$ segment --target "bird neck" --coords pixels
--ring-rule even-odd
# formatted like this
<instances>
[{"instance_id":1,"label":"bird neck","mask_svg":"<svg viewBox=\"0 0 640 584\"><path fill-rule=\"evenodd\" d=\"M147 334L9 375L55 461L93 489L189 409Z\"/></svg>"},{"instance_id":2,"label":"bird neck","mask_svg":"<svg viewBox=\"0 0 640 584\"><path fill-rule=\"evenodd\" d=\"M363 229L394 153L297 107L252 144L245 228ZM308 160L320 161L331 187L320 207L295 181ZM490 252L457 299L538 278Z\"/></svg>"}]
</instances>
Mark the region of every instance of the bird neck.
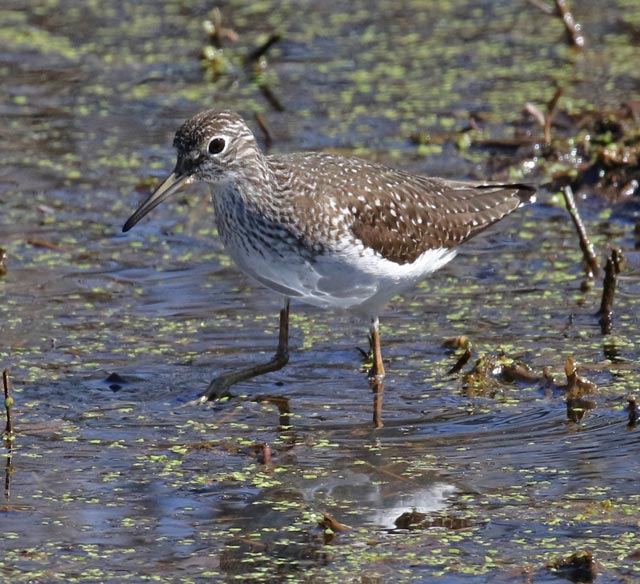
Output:
<instances>
[{"instance_id":1,"label":"bird neck","mask_svg":"<svg viewBox=\"0 0 640 584\"><path fill-rule=\"evenodd\" d=\"M277 180L265 157L258 151L256 156L252 157L250 163L243 164L240 172L234 172L225 180L211 184L211 195L216 211L223 208L230 209L235 208L235 212L262 215L266 217L273 216L276 211L276 207L274 197L277 190Z\"/></svg>"}]
</instances>

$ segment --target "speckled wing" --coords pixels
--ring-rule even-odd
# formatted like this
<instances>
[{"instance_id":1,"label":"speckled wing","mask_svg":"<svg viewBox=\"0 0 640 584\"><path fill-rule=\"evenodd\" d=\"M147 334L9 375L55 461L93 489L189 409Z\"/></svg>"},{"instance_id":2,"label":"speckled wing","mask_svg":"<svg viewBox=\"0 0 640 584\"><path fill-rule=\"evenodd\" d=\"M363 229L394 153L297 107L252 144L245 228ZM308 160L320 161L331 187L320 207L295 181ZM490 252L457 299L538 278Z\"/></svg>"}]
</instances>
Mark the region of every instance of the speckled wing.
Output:
<instances>
[{"instance_id":1,"label":"speckled wing","mask_svg":"<svg viewBox=\"0 0 640 584\"><path fill-rule=\"evenodd\" d=\"M351 228L355 236L386 259L399 264L412 263L427 250L442 248L450 249L471 238L512 212L523 204L532 200L535 190L527 185L477 184L414 176L392 170L388 189L378 197L379 204L375 210L366 204L358 205Z\"/></svg>"},{"instance_id":2,"label":"speckled wing","mask_svg":"<svg viewBox=\"0 0 640 584\"><path fill-rule=\"evenodd\" d=\"M292 200L293 212L298 214L297 226L302 229L301 238L329 243L344 237L356 239L386 259L402 265L413 262L428 249L450 249L472 237L524 204L533 200L536 191L533 187L517 184L487 184L448 180L415 175L359 159L320 154L306 153L286 156L286 161L272 157L272 164L284 163L284 168L295 169L281 189L295 194ZM327 230L321 237L312 237L312 231Z\"/></svg>"}]
</instances>

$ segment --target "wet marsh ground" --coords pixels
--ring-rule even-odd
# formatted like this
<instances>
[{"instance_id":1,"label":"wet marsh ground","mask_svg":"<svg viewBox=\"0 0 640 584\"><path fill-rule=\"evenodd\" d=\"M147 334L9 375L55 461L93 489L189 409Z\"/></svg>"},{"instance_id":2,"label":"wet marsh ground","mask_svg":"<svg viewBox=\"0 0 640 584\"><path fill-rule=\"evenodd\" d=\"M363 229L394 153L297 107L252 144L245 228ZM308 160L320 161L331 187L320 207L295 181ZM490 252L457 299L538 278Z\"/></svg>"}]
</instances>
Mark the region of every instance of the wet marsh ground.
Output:
<instances>
[{"instance_id":1,"label":"wet marsh ground","mask_svg":"<svg viewBox=\"0 0 640 584\"><path fill-rule=\"evenodd\" d=\"M68 0L8 1L0 9L3 139L0 145L0 246L4 248L6 272L0 276L0 369L11 370L15 440L5 459L6 494L0 504L0 580L10 582L232 581L271 582L476 582L640 582L638 429L628 423L627 399L638 391L640 264L638 257L638 78L640 11L633 0L573 3L588 42L583 52L569 47L561 21L527 2L220 2L223 33L224 53L202 53L210 40L203 28L213 6L205 2L75 3ZM173 167L172 134L186 116L210 106L238 109L265 139L253 115L260 114L270 133L272 151L325 150L353 153L415 172L458 178L489 178L545 184L537 201L466 247L448 267L390 305L381 318L387 373L382 429L371 425L373 401L357 348L366 346L366 325L343 314L292 304L291 361L286 369L235 388L244 397L210 407L185 407L215 374L270 356L276 345L278 300L234 270L218 240L205 190L197 187L158 209L126 237L119 229L139 200ZM571 183L585 225L602 264L609 247L621 248L627 260L617 282L611 331L603 335L598 318L603 279L587 284L576 234L559 192ZM580 375L598 386L584 397L594 406L578 421L567 420L565 363L574 358ZM442 346L458 335L470 340L474 355L458 374L448 374L463 351ZM506 380L500 359L518 360L532 369L531 379ZM558 86L564 90L553 111L549 146L539 121ZM248 55L275 33L281 34L257 72ZM470 375L481 356L497 359L489 374Z\"/></svg>"}]
</instances>

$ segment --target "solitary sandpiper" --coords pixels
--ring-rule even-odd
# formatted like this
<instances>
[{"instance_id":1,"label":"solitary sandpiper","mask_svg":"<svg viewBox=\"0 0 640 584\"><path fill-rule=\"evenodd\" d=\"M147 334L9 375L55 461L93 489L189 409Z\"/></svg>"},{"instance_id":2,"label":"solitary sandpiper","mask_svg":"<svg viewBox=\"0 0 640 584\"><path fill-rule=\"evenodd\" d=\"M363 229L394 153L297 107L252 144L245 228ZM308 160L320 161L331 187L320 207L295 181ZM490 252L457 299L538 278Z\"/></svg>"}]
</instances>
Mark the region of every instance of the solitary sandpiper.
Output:
<instances>
[{"instance_id":1,"label":"solitary sandpiper","mask_svg":"<svg viewBox=\"0 0 640 584\"><path fill-rule=\"evenodd\" d=\"M184 186L200 180L209 184L219 233L230 256L242 271L283 297L278 348L273 358L266 363L214 378L200 398L202 402L225 395L232 384L281 368L288 362L288 334L289 300L293 298L317 306L349 309L370 319L370 342L373 361L369 378L381 380L384 376L377 315L392 296L401 293L453 259L459 245L535 198L535 189L527 185L458 181L415 175L356 158L314 152L271 155L263 154L247 124L236 112L208 110L191 117L176 133L177 163L173 172L137 209L122 228L126 232L155 207Z\"/></svg>"}]
</instances>

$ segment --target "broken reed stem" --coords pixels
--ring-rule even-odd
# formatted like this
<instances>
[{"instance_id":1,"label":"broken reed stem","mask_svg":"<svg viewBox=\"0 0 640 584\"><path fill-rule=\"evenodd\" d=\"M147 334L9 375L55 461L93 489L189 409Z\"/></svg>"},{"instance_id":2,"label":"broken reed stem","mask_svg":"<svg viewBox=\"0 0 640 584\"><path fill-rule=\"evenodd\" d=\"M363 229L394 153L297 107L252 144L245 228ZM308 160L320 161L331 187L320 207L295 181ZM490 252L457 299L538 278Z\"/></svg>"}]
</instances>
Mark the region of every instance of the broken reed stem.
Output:
<instances>
[{"instance_id":1,"label":"broken reed stem","mask_svg":"<svg viewBox=\"0 0 640 584\"><path fill-rule=\"evenodd\" d=\"M285 108L283 104L270 87L270 86L265 83L260 83L259 86L260 91L267 101L275 111L280 112L284 112Z\"/></svg>"},{"instance_id":2,"label":"broken reed stem","mask_svg":"<svg viewBox=\"0 0 640 584\"><path fill-rule=\"evenodd\" d=\"M568 6L568 2L565 0L555 0L556 9L562 19L571 45L583 50L585 44L585 38L580 24L576 22Z\"/></svg>"},{"instance_id":3,"label":"broken reed stem","mask_svg":"<svg viewBox=\"0 0 640 584\"><path fill-rule=\"evenodd\" d=\"M453 366L447 371L447 375L451 375L456 374L461 371L463 367L467 364L472 355L472 351L471 347L466 347L464 352Z\"/></svg>"},{"instance_id":4,"label":"broken reed stem","mask_svg":"<svg viewBox=\"0 0 640 584\"><path fill-rule=\"evenodd\" d=\"M11 390L9 374L9 370L6 368L3 372L3 381L5 401L6 417L7 418L5 430L3 434L3 437L5 441L5 448L11 449L13 443L14 437L12 413L13 401Z\"/></svg>"},{"instance_id":5,"label":"broken reed stem","mask_svg":"<svg viewBox=\"0 0 640 584\"><path fill-rule=\"evenodd\" d=\"M275 111L281 112L285 111L285 107L266 81L263 74L266 67L266 62L261 61L262 57L277 43L281 40L282 36L277 33L272 33L265 42L249 53L245 59L245 64L249 65L253 65L255 78L258 80L258 86L260 91L267 101Z\"/></svg>"},{"instance_id":6,"label":"broken reed stem","mask_svg":"<svg viewBox=\"0 0 640 584\"><path fill-rule=\"evenodd\" d=\"M210 45L217 49L222 49L225 40L232 42L237 42L240 36L232 29L223 26L223 19L221 11L218 7L214 7L210 13L208 19L204 21L205 32L208 32Z\"/></svg>"},{"instance_id":7,"label":"broken reed stem","mask_svg":"<svg viewBox=\"0 0 640 584\"><path fill-rule=\"evenodd\" d=\"M586 268L586 277L590 279L595 277L598 273L599 269L598 261L593 246L588 238L585 228L577 208L575 202L572 190L570 186L565 186L563 191L566 207L575 225L579 238L580 247L582 251Z\"/></svg>"},{"instance_id":8,"label":"broken reed stem","mask_svg":"<svg viewBox=\"0 0 640 584\"><path fill-rule=\"evenodd\" d=\"M254 62L258 60L268 52L270 48L281 40L281 35L277 33L272 33L269 37L265 42L253 50L249 54L246 58L246 62L250 63Z\"/></svg>"},{"instance_id":9,"label":"broken reed stem","mask_svg":"<svg viewBox=\"0 0 640 584\"><path fill-rule=\"evenodd\" d=\"M607 258L605 268L605 274L603 282L603 290L600 308L597 314L600 316L599 322L601 327L602 334L609 334L611 331L613 312L613 304L617 282L617 277L621 270L622 254L620 250L616 249L612 249L609 257Z\"/></svg>"},{"instance_id":10,"label":"broken reed stem","mask_svg":"<svg viewBox=\"0 0 640 584\"><path fill-rule=\"evenodd\" d=\"M635 396L631 396L627 397L628 403L627 407L628 415L628 427L632 428L636 426L638 418L638 405Z\"/></svg>"}]
</instances>

